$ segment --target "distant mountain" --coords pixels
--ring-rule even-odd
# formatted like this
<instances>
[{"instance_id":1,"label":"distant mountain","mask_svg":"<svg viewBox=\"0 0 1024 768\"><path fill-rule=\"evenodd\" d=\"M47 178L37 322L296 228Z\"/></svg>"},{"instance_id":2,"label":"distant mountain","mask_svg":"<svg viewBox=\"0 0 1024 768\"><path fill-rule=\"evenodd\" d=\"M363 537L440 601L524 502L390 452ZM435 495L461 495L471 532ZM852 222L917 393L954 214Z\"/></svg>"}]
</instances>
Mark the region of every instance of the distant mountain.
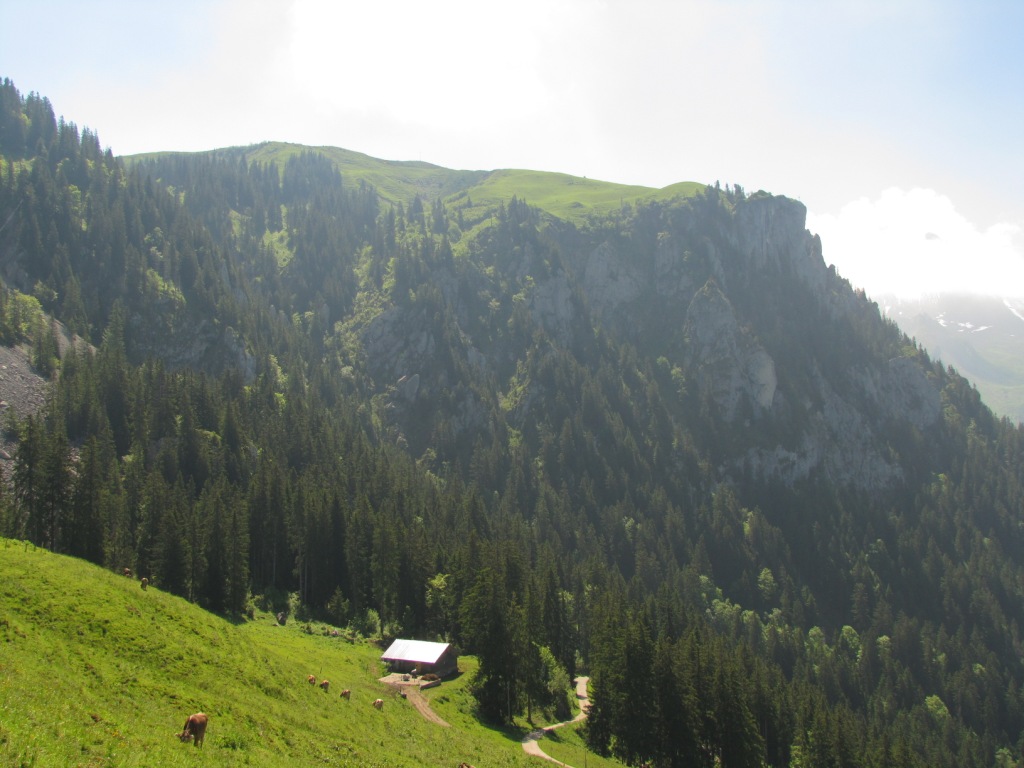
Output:
<instances>
[{"instance_id":1,"label":"distant mountain","mask_svg":"<svg viewBox=\"0 0 1024 768\"><path fill-rule=\"evenodd\" d=\"M887 296L880 297L878 301L907 334L913 336L932 356L951 366L974 383L986 403L997 413L1017 423L1024 421L1024 300L982 296L948 294L914 300L902 300Z\"/></svg>"},{"instance_id":2,"label":"distant mountain","mask_svg":"<svg viewBox=\"0 0 1024 768\"><path fill-rule=\"evenodd\" d=\"M968 380L936 358L826 263L800 203L782 196L688 183L656 191L537 171L452 171L427 164L387 162L344 150L273 145L118 159L91 133L55 117L49 101L2 83L0 101L0 340L29 346L34 364L53 375L44 409L9 417L11 489L0 496L0 532L114 568L129 565L161 587L214 611L242 616L250 595L261 595L370 636L446 637L480 660L471 688L479 717L508 724L540 709L557 710L568 680L584 664L593 684L587 743L629 764L732 765L990 766L1019 760L1024 715L1024 429L995 416ZM62 355L49 316L86 341Z\"/></svg>"}]
</instances>

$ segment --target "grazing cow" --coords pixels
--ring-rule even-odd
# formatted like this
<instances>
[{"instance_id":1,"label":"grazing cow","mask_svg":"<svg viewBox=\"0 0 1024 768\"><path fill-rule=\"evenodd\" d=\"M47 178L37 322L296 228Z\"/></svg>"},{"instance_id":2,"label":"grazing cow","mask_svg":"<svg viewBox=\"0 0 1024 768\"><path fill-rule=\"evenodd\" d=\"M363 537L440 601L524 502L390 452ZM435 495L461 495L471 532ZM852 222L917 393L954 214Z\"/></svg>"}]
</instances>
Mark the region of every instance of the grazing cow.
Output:
<instances>
[{"instance_id":1,"label":"grazing cow","mask_svg":"<svg viewBox=\"0 0 1024 768\"><path fill-rule=\"evenodd\" d=\"M379 710L382 710L384 703L383 699L377 698L373 703L373 707Z\"/></svg>"},{"instance_id":2,"label":"grazing cow","mask_svg":"<svg viewBox=\"0 0 1024 768\"><path fill-rule=\"evenodd\" d=\"M329 686L330 685L329 681L325 679L325 680L321 681L319 685L319 686L324 692L328 692Z\"/></svg>"},{"instance_id":3,"label":"grazing cow","mask_svg":"<svg viewBox=\"0 0 1024 768\"><path fill-rule=\"evenodd\" d=\"M287 618L285 612L281 611L276 616L277 621L279 625L284 626L286 623Z\"/></svg>"},{"instance_id":4,"label":"grazing cow","mask_svg":"<svg viewBox=\"0 0 1024 768\"><path fill-rule=\"evenodd\" d=\"M458 768L473 768L475 767L465 762L461 762L463 763L460 763Z\"/></svg>"},{"instance_id":5,"label":"grazing cow","mask_svg":"<svg viewBox=\"0 0 1024 768\"><path fill-rule=\"evenodd\" d=\"M343 698L350 701L350 697L351 693L350 689L345 689L340 693L340 698Z\"/></svg>"},{"instance_id":6,"label":"grazing cow","mask_svg":"<svg viewBox=\"0 0 1024 768\"><path fill-rule=\"evenodd\" d=\"M148 578L144 577L143 577L140 582L141 588L145 591L148 587L148 582L149 584Z\"/></svg>"},{"instance_id":7,"label":"grazing cow","mask_svg":"<svg viewBox=\"0 0 1024 768\"><path fill-rule=\"evenodd\" d=\"M315 675L312 675L312 674L308 676L307 681L310 685L316 685L316 679Z\"/></svg>"},{"instance_id":8,"label":"grazing cow","mask_svg":"<svg viewBox=\"0 0 1024 768\"><path fill-rule=\"evenodd\" d=\"M201 712L190 715L187 719L182 732L178 736L181 742L187 742L191 739L194 739L194 746L198 748L202 746L208 722L208 716Z\"/></svg>"}]
</instances>

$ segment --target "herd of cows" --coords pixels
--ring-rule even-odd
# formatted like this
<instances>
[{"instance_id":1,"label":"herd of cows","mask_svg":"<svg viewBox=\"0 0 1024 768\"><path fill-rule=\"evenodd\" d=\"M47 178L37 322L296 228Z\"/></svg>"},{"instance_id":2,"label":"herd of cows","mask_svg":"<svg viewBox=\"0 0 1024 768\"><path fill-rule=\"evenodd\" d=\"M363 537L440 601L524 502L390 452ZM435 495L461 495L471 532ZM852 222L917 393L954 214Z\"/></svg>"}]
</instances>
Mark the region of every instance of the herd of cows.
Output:
<instances>
[{"instance_id":1,"label":"herd of cows","mask_svg":"<svg viewBox=\"0 0 1024 768\"><path fill-rule=\"evenodd\" d=\"M311 685L318 685L324 692L328 692L330 684L329 680L323 680L318 683L315 675L308 675L307 682ZM350 689L343 689L340 694L340 698L350 700L351 693ZM383 700L378 698L373 702L373 706L379 710L383 709Z\"/></svg>"},{"instance_id":2,"label":"herd of cows","mask_svg":"<svg viewBox=\"0 0 1024 768\"><path fill-rule=\"evenodd\" d=\"M202 746L209 718L205 713L199 712L188 716L182 731L176 735L183 742L193 741L195 747ZM330 684L329 680L317 681L316 676L311 674L306 680L310 685L318 686L325 692L329 691ZM384 699L378 698L372 702L372 706L378 710L383 710ZM339 697L347 700L351 700L351 689L343 689Z\"/></svg>"},{"instance_id":3,"label":"herd of cows","mask_svg":"<svg viewBox=\"0 0 1024 768\"><path fill-rule=\"evenodd\" d=\"M188 716L181 732L175 735L184 743L192 741L195 747L200 748L202 747L209 719L208 715L202 712L198 712ZM311 685L320 687L325 693L329 691L330 681L325 679L318 682L315 675L310 674L307 678L307 682ZM376 710L382 710L384 705L383 699L377 698L371 703ZM351 700L351 689L343 689L340 694L340 698ZM140 579L140 587L145 591L148 586L148 579L144 577ZM122 572L125 577L132 578L133 574L130 568L125 567ZM467 763L460 763L459 768L474 768ZM283 624L283 617L279 614L278 621ZM406 697L403 691L402 696Z\"/></svg>"},{"instance_id":4,"label":"herd of cows","mask_svg":"<svg viewBox=\"0 0 1024 768\"><path fill-rule=\"evenodd\" d=\"M182 743L192 741L197 748L202 746L209 718L205 713L199 712L188 716L181 733L176 734ZM311 685L320 687L323 691L328 692L330 683L327 679L323 680L318 683L315 675L310 674L306 681ZM372 706L378 710L383 710L384 699L378 698L372 702ZM350 701L351 689L345 689L341 692L340 697ZM461 762L457 768L475 768L468 763Z\"/></svg>"}]
</instances>

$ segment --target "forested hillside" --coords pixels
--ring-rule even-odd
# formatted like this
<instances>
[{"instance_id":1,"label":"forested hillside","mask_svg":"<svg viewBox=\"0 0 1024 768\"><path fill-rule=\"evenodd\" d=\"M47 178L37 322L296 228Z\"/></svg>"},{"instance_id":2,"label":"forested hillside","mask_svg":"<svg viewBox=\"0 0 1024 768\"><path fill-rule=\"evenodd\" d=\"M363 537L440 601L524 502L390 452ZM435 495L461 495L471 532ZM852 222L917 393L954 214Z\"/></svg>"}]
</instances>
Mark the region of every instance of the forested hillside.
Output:
<instances>
[{"instance_id":1,"label":"forested hillside","mask_svg":"<svg viewBox=\"0 0 1024 768\"><path fill-rule=\"evenodd\" d=\"M561 177L471 174L429 167L429 181L412 183L409 167L373 161L374 179L323 151L270 145L123 160L55 113L47 100L4 81L0 94L0 330L6 343L27 342L54 377L49 405L36 416L13 413L6 427L19 441L0 511L0 532L114 568L126 566L213 611L239 614L253 593L275 601L293 592L310 612L369 634L445 637L481 659L475 689L481 717L502 721L535 706L558 706L557 682L586 667L592 679L591 747L632 765L1011 766L1024 745L1022 432L992 415L968 382L932 359L826 264L800 204L782 197L693 184L608 199L609 188ZM82 340L59 360L47 316L61 321Z\"/></svg>"}]
</instances>

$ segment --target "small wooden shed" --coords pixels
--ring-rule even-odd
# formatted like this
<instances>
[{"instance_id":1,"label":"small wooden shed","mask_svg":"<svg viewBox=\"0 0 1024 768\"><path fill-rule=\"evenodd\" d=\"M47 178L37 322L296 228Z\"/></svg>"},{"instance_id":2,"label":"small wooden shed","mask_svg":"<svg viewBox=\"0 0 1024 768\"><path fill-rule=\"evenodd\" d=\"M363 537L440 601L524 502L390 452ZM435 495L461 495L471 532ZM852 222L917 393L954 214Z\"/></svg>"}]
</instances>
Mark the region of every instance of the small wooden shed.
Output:
<instances>
[{"instance_id":1,"label":"small wooden shed","mask_svg":"<svg viewBox=\"0 0 1024 768\"><path fill-rule=\"evenodd\" d=\"M423 674L432 673L442 678L458 671L458 655L454 648L448 643L401 639L396 639L380 658L388 664L393 672Z\"/></svg>"}]
</instances>

